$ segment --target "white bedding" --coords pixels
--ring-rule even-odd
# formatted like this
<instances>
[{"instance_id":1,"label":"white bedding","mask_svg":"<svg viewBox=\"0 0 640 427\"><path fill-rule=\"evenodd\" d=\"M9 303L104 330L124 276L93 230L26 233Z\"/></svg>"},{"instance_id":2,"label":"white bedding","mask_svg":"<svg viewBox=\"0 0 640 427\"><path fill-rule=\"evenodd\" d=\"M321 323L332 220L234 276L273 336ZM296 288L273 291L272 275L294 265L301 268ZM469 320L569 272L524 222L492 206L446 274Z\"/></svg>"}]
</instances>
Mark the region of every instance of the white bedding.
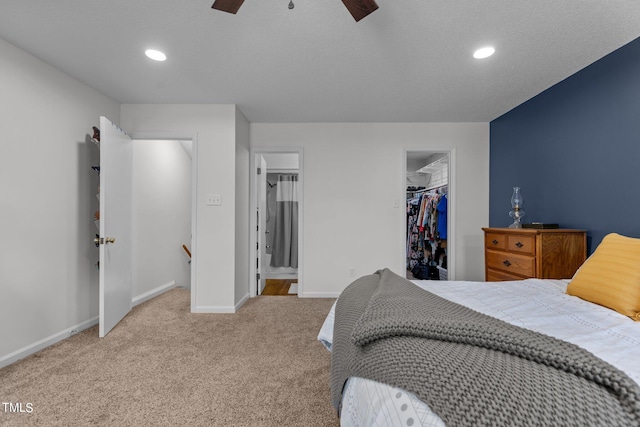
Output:
<instances>
[{"instance_id":1,"label":"white bedding","mask_svg":"<svg viewBox=\"0 0 640 427\"><path fill-rule=\"evenodd\" d=\"M525 328L546 334L581 346L628 374L636 383L640 384L640 358L637 354L640 343L640 324L614 311L566 294L567 280L552 280L528 279L522 281L506 282L422 281L412 281L418 286L452 301L469 307L477 311ZM440 419L429 410L428 406L409 393L386 385L359 378L350 378L347 383L342 403L341 424L346 426L423 425L444 425ZM335 303L319 332L318 338L330 351L332 340ZM380 410L372 409L369 399L377 400Z\"/></svg>"}]
</instances>

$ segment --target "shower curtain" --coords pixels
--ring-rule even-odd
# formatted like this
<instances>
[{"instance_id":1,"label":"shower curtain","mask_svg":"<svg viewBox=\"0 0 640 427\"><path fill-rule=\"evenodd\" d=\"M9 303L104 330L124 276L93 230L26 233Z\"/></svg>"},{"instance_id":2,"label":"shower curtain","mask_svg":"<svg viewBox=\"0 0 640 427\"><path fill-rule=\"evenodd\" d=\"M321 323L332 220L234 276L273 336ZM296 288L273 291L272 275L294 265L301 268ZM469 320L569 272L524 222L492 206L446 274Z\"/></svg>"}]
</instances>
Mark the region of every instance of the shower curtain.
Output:
<instances>
[{"instance_id":1,"label":"shower curtain","mask_svg":"<svg viewBox=\"0 0 640 427\"><path fill-rule=\"evenodd\" d=\"M293 174L284 174L278 176L276 200L276 207L275 222L271 262L271 267L287 267L298 268L298 176Z\"/></svg>"}]
</instances>

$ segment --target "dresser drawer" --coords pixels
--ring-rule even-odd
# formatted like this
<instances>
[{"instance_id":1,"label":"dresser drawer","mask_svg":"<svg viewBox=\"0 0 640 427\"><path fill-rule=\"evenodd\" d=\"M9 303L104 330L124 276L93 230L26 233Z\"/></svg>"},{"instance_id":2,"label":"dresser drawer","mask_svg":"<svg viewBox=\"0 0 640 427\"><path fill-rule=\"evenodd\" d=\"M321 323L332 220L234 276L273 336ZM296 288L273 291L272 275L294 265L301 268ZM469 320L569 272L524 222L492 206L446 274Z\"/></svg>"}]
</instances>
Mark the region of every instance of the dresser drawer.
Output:
<instances>
[{"instance_id":1,"label":"dresser drawer","mask_svg":"<svg viewBox=\"0 0 640 427\"><path fill-rule=\"evenodd\" d=\"M507 238L507 249L510 251L531 255L535 255L535 236L531 235L519 235L515 234L506 236Z\"/></svg>"},{"instance_id":2,"label":"dresser drawer","mask_svg":"<svg viewBox=\"0 0 640 427\"><path fill-rule=\"evenodd\" d=\"M507 250L507 237L505 234L493 233L485 233L485 248L488 249Z\"/></svg>"},{"instance_id":3,"label":"dresser drawer","mask_svg":"<svg viewBox=\"0 0 640 427\"><path fill-rule=\"evenodd\" d=\"M535 277L535 257L524 255L500 251L486 250L486 269L498 270L526 277Z\"/></svg>"},{"instance_id":4,"label":"dresser drawer","mask_svg":"<svg viewBox=\"0 0 640 427\"><path fill-rule=\"evenodd\" d=\"M486 272L486 281L512 281L523 280L522 276L514 275L503 271L488 269Z\"/></svg>"}]
</instances>

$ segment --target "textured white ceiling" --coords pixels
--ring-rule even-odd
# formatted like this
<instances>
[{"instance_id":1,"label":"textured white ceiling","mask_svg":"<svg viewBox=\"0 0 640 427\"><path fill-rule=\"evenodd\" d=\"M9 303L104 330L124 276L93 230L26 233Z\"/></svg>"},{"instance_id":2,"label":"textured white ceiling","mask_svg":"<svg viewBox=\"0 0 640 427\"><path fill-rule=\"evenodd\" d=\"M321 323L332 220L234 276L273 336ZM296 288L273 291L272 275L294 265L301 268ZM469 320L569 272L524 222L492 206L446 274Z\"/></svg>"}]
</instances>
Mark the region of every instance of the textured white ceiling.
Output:
<instances>
[{"instance_id":1,"label":"textured white ceiling","mask_svg":"<svg viewBox=\"0 0 640 427\"><path fill-rule=\"evenodd\" d=\"M295 9L287 9L289 0L246 0L236 16L209 8L214 0L0 0L0 37L8 41L122 103L236 103L251 122L433 122L490 121L616 49L640 36L640 0L377 0L379 9L356 24L340 0L295 0ZM473 50L489 43L498 50L493 57L483 60L472 59ZM165 51L169 60L158 64L144 57L144 50L151 47Z\"/></svg>"}]
</instances>

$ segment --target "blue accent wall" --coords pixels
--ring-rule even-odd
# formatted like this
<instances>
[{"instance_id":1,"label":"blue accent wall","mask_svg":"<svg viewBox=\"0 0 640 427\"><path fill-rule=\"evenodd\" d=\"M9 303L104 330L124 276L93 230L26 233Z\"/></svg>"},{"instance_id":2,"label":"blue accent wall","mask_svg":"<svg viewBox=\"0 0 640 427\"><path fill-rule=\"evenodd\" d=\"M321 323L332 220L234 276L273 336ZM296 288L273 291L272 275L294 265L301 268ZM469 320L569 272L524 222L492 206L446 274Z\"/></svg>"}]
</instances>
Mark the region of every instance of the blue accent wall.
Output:
<instances>
[{"instance_id":1,"label":"blue accent wall","mask_svg":"<svg viewBox=\"0 0 640 427\"><path fill-rule=\"evenodd\" d=\"M491 227L507 227L512 221L508 214L511 209L510 200L513 186L520 186L524 197L525 223L535 222L558 223L561 228L586 229L588 236L588 249L590 254L606 234L613 232L632 237L640 237L640 37L503 115L490 123L490 186L489 221Z\"/></svg>"}]
</instances>

